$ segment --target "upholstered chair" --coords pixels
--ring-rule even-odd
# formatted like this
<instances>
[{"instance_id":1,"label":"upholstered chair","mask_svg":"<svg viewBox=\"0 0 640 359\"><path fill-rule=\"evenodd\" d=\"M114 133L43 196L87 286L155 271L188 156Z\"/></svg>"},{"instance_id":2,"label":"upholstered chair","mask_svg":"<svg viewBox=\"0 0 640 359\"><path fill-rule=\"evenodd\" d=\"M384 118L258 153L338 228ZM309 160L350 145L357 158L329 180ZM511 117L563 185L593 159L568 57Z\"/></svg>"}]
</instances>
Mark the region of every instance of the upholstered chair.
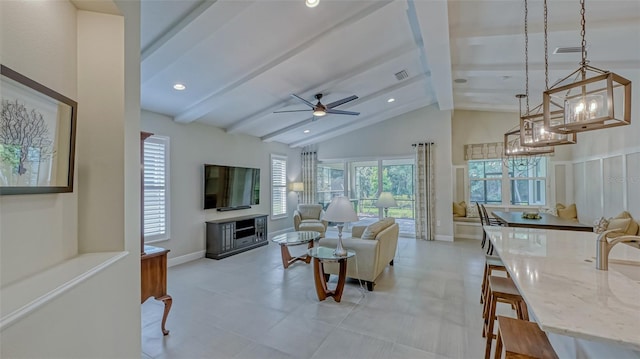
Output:
<instances>
[{"instance_id":1,"label":"upholstered chair","mask_svg":"<svg viewBox=\"0 0 640 359\"><path fill-rule=\"evenodd\" d=\"M321 233L321 237L324 238L328 223L322 219L324 212L322 205L318 204L299 204L297 208L294 212L294 227L296 231L316 231Z\"/></svg>"}]
</instances>

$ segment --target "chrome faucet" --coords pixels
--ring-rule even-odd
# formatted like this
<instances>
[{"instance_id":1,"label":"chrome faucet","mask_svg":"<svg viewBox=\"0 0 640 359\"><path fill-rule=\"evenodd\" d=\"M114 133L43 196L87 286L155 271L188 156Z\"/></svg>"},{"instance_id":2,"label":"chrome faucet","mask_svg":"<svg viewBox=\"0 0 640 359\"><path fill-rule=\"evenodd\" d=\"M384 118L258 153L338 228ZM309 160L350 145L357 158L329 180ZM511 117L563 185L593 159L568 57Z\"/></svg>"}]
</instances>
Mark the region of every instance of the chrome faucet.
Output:
<instances>
[{"instance_id":1,"label":"chrome faucet","mask_svg":"<svg viewBox=\"0 0 640 359\"><path fill-rule=\"evenodd\" d=\"M601 233L598 237L597 242L596 265L596 269L603 270L608 270L608 260L609 254L611 250L616 244L621 243L625 243L632 244L632 246L640 249L640 236L627 235L618 237L610 241L608 241L606 237L608 233L616 231L614 230L610 230Z\"/></svg>"}]
</instances>

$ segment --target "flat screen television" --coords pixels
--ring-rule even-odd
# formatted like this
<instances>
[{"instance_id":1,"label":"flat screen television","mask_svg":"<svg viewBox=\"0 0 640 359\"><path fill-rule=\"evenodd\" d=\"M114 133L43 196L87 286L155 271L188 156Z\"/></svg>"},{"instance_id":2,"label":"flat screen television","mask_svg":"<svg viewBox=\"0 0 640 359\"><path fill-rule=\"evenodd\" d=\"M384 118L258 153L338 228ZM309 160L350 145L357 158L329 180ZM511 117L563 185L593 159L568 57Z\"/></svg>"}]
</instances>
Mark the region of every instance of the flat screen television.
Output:
<instances>
[{"instance_id":1,"label":"flat screen television","mask_svg":"<svg viewBox=\"0 0 640 359\"><path fill-rule=\"evenodd\" d=\"M206 164L204 166L204 209L210 209L215 208L219 210L228 210L250 208L250 206L259 204L260 192L260 169L256 168L251 168Z\"/></svg>"}]
</instances>

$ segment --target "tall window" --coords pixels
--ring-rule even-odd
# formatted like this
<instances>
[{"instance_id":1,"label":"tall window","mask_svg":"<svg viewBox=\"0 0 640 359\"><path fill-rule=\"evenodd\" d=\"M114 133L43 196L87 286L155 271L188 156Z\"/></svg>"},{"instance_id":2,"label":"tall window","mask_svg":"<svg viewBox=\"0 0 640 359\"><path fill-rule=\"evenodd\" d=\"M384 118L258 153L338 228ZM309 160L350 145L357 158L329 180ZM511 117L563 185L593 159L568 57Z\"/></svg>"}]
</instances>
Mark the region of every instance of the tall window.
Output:
<instances>
[{"instance_id":1,"label":"tall window","mask_svg":"<svg viewBox=\"0 0 640 359\"><path fill-rule=\"evenodd\" d=\"M514 205L545 205L546 193L546 178L547 174L546 157L542 157L536 165L532 167L524 169L509 169L510 188L511 190L510 202Z\"/></svg>"},{"instance_id":2,"label":"tall window","mask_svg":"<svg viewBox=\"0 0 640 359\"><path fill-rule=\"evenodd\" d=\"M345 194L345 178L344 163L341 162L337 163L321 163L317 165L317 198L319 203L326 207L331 201L333 197L340 196Z\"/></svg>"},{"instance_id":3,"label":"tall window","mask_svg":"<svg viewBox=\"0 0 640 359\"><path fill-rule=\"evenodd\" d=\"M472 160L468 162L468 167L470 190L470 202L476 202L484 204L502 204L502 176L503 164L501 160L496 160Z\"/></svg>"},{"instance_id":4,"label":"tall window","mask_svg":"<svg viewBox=\"0 0 640 359\"><path fill-rule=\"evenodd\" d=\"M271 214L272 218L285 217L287 214L287 205L286 201L287 187L286 189L287 181L286 175L287 171L287 156L272 155L271 156Z\"/></svg>"},{"instance_id":5,"label":"tall window","mask_svg":"<svg viewBox=\"0 0 640 359\"><path fill-rule=\"evenodd\" d=\"M169 239L169 137L155 136L148 137L144 142L143 152L144 160L144 184L143 188L144 194L143 212L144 218L144 240L146 242Z\"/></svg>"}]
</instances>

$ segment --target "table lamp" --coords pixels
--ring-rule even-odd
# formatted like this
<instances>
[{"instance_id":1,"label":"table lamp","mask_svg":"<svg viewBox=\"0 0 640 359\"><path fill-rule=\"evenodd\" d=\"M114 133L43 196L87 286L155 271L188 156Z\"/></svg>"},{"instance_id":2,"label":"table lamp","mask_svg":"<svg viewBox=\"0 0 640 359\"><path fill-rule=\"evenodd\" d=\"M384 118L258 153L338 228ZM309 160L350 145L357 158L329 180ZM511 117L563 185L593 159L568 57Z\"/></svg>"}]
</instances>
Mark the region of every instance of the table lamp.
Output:
<instances>
[{"instance_id":1,"label":"table lamp","mask_svg":"<svg viewBox=\"0 0 640 359\"><path fill-rule=\"evenodd\" d=\"M298 204L300 201L300 193L304 191L304 183L302 182L293 182L291 186L292 187L292 191L296 192L298 197Z\"/></svg>"},{"instance_id":2,"label":"table lamp","mask_svg":"<svg viewBox=\"0 0 640 359\"><path fill-rule=\"evenodd\" d=\"M334 255L339 256L346 256L347 252L342 245L342 231L345 222L355 222L359 220L351 202L347 197L341 196L337 197L334 197L328 207L324 215L323 219L327 221L336 222L338 230L338 239L336 248L334 251Z\"/></svg>"},{"instance_id":3,"label":"table lamp","mask_svg":"<svg viewBox=\"0 0 640 359\"><path fill-rule=\"evenodd\" d=\"M390 192L382 192L379 197L375 205L376 207L385 209L384 210L384 217L388 217L388 208L390 207L394 207L398 206L393 196Z\"/></svg>"}]
</instances>

